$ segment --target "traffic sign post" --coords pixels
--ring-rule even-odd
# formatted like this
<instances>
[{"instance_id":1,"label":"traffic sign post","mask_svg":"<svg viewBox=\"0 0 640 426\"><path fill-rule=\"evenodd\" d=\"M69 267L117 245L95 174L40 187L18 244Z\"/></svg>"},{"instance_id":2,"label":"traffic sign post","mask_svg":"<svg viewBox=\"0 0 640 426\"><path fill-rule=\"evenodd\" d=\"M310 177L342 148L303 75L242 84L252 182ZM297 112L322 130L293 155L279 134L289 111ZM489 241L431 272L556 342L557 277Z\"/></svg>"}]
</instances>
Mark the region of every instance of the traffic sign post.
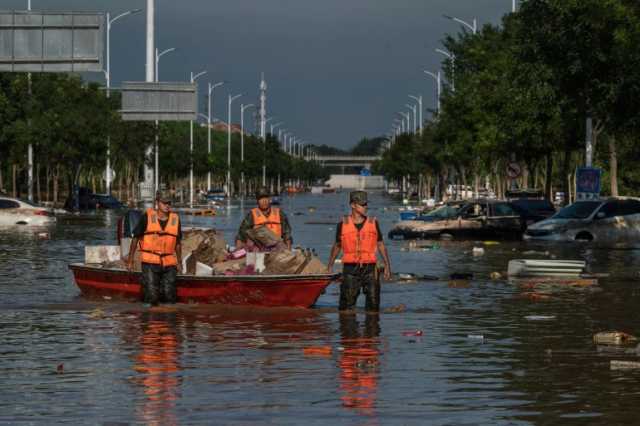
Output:
<instances>
[{"instance_id":1,"label":"traffic sign post","mask_svg":"<svg viewBox=\"0 0 640 426\"><path fill-rule=\"evenodd\" d=\"M601 178L602 170L598 168L586 167L581 167L577 169L576 178L576 200L593 200L599 198L601 189Z\"/></svg>"},{"instance_id":2,"label":"traffic sign post","mask_svg":"<svg viewBox=\"0 0 640 426\"><path fill-rule=\"evenodd\" d=\"M520 177L522 173L522 169L519 163L515 162L516 161L512 161L507 164L506 173L510 180L510 189L517 189L516 179Z\"/></svg>"}]
</instances>

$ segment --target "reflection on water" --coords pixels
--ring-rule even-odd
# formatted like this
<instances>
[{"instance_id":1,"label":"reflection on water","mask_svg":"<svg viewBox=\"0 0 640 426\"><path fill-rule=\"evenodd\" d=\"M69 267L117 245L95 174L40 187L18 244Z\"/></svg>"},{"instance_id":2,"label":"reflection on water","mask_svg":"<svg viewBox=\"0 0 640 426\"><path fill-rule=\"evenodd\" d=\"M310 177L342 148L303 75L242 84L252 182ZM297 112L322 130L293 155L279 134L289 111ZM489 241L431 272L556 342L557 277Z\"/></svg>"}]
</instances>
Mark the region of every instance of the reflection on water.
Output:
<instances>
[{"instance_id":1,"label":"reflection on water","mask_svg":"<svg viewBox=\"0 0 640 426\"><path fill-rule=\"evenodd\" d=\"M133 378L133 382L141 386L145 397L144 401L137 409L137 420L148 425L155 425L166 424L171 425L178 424L174 411L175 401L180 397L179 390L181 378L179 374L180 342L177 331L176 313L164 313L148 312L139 316L139 323L140 333L137 337L140 350L136 356L133 368L139 375Z\"/></svg>"},{"instance_id":2,"label":"reflection on water","mask_svg":"<svg viewBox=\"0 0 640 426\"><path fill-rule=\"evenodd\" d=\"M406 311L396 313L339 315L336 310L339 291L335 284L318 300L318 309L265 309L187 305L154 310L139 304L96 303L80 298L66 264L83 260L85 244L113 243L116 214L100 214L63 216L45 237L36 231L0 229L0 424L230 424L234 425L363 424L469 425L486 424L635 424L640 396L637 391L639 371L611 371L610 360L640 361L634 343L620 348L596 347L592 340L593 333L617 329L640 337L640 273L640 250L598 250L584 244L534 244L511 242L484 246L484 256L472 256L472 249L481 242L441 242L427 251L403 251L404 241L387 241L395 271L435 276L444 280L383 284L382 309L404 303ZM291 220L296 244L314 248L325 261L335 236L335 224L347 210L347 193L333 195L284 197L281 206ZM611 274L588 286L544 285L490 278L492 273L505 274L509 258L586 259L592 272ZM231 242L243 213L236 206L215 217L184 217L185 225L214 226ZM373 194L370 203L371 214L379 218L383 231L388 231L398 214L386 199ZM446 278L453 273L474 274L467 285L449 286ZM424 331L420 337L402 335L411 329ZM322 356L309 356L310 348L321 348Z\"/></svg>"},{"instance_id":3,"label":"reflection on water","mask_svg":"<svg viewBox=\"0 0 640 426\"><path fill-rule=\"evenodd\" d=\"M340 341L342 348L339 359L341 400L345 408L356 410L358 413L370 416L374 414L380 370L379 359L380 355L378 338L380 334L379 314L365 314L364 326L361 331L356 314L350 313L339 315L341 337Z\"/></svg>"}]
</instances>

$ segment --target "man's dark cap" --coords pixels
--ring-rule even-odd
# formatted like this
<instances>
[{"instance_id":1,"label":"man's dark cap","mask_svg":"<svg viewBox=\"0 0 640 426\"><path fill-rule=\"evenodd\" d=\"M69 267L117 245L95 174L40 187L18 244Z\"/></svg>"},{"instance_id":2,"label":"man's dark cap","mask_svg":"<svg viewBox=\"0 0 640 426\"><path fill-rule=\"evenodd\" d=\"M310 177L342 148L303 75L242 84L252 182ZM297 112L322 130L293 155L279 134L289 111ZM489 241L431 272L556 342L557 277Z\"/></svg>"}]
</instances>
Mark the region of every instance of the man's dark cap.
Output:
<instances>
[{"instance_id":1,"label":"man's dark cap","mask_svg":"<svg viewBox=\"0 0 640 426\"><path fill-rule=\"evenodd\" d=\"M163 190L158 190L156 193L156 197L154 198L158 201L167 202L171 201L171 196L169 192L170 191Z\"/></svg>"},{"instance_id":2,"label":"man's dark cap","mask_svg":"<svg viewBox=\"0 0 640 426\"><path fill-rule=\"evenodd\" d=\"M363 191L354 191L350 193L350 203L354 203L362 205L367 203L367 192Z\"/></svg>"},{"instance_id":3,"label":"man's dark cap","mask_svg":"<svg viewBox=\"0 0 640 426\"><path fill-rule=\"evenodd\" d=\"M261 187L257 189L256 194L256 200L263 198L271 197L271 194L269 190L265 187Z\"/></svg>"}]
</instances>

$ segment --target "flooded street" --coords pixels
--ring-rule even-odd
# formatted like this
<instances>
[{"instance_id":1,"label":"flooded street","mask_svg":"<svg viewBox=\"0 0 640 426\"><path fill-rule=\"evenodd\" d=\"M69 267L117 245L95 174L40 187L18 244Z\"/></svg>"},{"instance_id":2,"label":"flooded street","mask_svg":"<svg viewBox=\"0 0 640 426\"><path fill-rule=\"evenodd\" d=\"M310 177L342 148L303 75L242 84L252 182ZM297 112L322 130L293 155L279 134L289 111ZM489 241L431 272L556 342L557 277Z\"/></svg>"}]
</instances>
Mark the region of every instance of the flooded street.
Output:
<instances>
[{"instance_id":1,"label":"flooded street","mask_svg":"<svg viewBox=\"0 0 640 426\"><path fill-rule=\"evenodd\" d=\"M387 241L394 271L434 276L441 280L383 284L381 315L338 315L337 308L339 287L332 283L313 309L267 309L180 305L152 310L142 304L88 301L81 298L66 265L83 260L85 244L106 244L115 240L116 215L106 213L61 217L47 239L26 229L0 230L0 423L5 424L291 424L389 425L424 424L442 425L515 424L634 424L640 397L638 389L639 370L610 370L610 360L638 361L634 344L620 347L597 347L591 338L595 332L617 330L640 335L639 251L590 250L586 245L535 245L511 241L487 246L477 242L438 242L426 251L408 251L405 240ZM281 206L291 220L295 245L314 248L325 263L335 236L335 225L347 211L347 193L283 197ZM595 286L546 286L534 290L525 284L490 278L491 272L505 273L509 259L518 258L586 259L592 273L610 273ZM186 225L215 226L230 243L247 208L236 206L214 218L182 216ZM374 194L370 201L370 214L379 218L385 235L399 214L393 201ZM451 273L473 273L469 283L448 281ZM484 247L485 255L473 256L472 247Z\"/></svg>"}]
</instances>

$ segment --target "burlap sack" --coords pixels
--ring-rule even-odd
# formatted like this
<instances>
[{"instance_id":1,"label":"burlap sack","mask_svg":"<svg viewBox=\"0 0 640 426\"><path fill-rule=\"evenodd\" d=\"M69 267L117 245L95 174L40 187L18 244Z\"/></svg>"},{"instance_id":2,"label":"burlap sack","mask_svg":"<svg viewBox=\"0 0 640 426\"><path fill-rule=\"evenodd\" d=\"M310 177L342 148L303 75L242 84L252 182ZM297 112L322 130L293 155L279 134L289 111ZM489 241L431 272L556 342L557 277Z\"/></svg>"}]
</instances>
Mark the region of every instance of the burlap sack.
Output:
<instances>
[{"instance_id":1,"label":"burlap sack","mask_svg":"<svg viewBox=\"0 0 640 426\"><path fill-rule=\"evenodd\" d=\"M288 250L268 253L265 260L266 269L264 273L273 275L316 274L326 273L326 266L317 257L310 253L297 250L290 251Z\"/></svg>"},{"instance_id":2,"label":"burlap sack","mask_svg":"<svg viewBox=\"0 0 640 426\"><path fill-rule=\"evenodd\" d=\"M253 229L248 230L246 233L249 238L257 245L266 248L270 248L275 246L282 241L275 233L265 226L260 226L260 227Z\"/></svg>"},{"instance_id":3,"label":"burlap sack","mask_svg":"<svg viewBox=\"0 0 640 426\"><path fill-rule=\"evenodd\" d=\"M213 269L213 275L223 275L227 272L231 272L235 273L245 268L246 267L245 258L230 260L228 261L216 263L212 265Z\"/></svg>"}]
</instances>

